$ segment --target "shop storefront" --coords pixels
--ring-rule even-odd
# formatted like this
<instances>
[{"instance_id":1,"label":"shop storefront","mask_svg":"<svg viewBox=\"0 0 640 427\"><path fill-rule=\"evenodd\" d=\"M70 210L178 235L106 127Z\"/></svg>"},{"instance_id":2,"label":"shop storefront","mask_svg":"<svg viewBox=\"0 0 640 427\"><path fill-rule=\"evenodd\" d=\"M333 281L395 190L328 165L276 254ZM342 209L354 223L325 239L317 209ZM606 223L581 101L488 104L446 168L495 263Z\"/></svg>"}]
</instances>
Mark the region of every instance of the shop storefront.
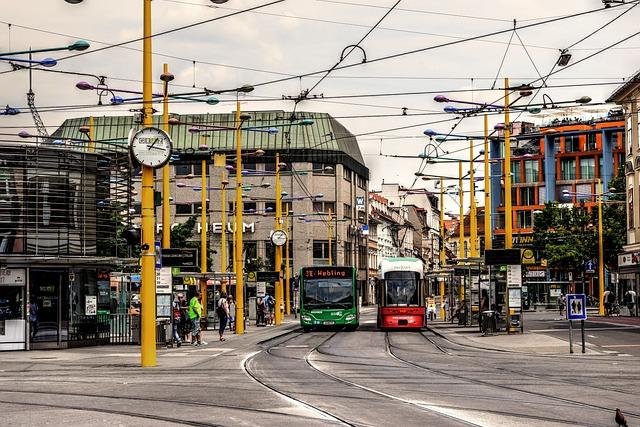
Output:
<instances>
[{"instance_id":1,"label":"shop storefront","mask_svg":"<svg viewBox=\"0 0 640 427\"><path fill-rule=\"evenodd\" d=\"M26 308L26 269L22 268L2 268L0 271L0 350L22 350L26 348L26 320L25 316Z\"/></svg>"}]
</instances>

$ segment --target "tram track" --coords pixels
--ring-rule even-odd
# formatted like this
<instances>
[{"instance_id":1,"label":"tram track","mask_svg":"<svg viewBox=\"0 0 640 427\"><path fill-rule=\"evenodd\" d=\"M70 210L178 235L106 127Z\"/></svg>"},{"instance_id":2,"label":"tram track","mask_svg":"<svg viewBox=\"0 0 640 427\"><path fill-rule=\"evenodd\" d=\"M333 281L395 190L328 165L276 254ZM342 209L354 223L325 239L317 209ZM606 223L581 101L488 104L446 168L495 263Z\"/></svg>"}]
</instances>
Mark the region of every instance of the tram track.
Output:
<instances>
[{"instance_id":1,"label":"tram track","mask_svg":"<svg viewBox=\"0 0 640 427\"><path fill-rule=\"evenodd\" d=\"M274 346L270 346L266 349L247 356L242 363L242 367L245 374L251 378L257 383L274 393L288 400L304 407L316 413L321 415L326 419L342 425L353 427L359 426L335 414L295 397L290 393L286 393L278 389L267 382L260 378L260 376L251 369L250 365L257 355L264 353L274 357L271 351ZM319 346L333 338L339 331L336 331L315 347ZM291 337L286 340L277 344L280 345L296 337ZM279 357L283 356L275 356Z\"/></svg>"},{"instance_id":2,"label":"tram track","mask_svg":"<svg viewBox=\"0 0 640 427\"><path fill-rule=\"evenodd\" d=\"M614 388L590 384L588 385L580 382L572 381L566 379L552 378L548 376L537 375L530 372L502 367L495 367L496 370L519 375L539 380L571 385L579 387L588 387L599 390L616 393L627 394L627 393ZM455 354L450 352L451 348L447 349L441 346L422 331L419 333L437 349L443 353L455 357L464 358L466 362L478 366L486 366L486 364L480 364L475 361L476 357L463 354ZM507 354L514 355L522 355L523 353L519 352L504 350L487 349L474 346L469 346L453 342L445 337L430 330L435 335L439 338L448 343L458 347L478 349L503 355ZM611 359L605 359L601 356L597 358L590 358L590 360L609 363ZM527 354L527 357L536 356L541 358L543 357L547 359L557 357L554 355L533 355ZM634 376L625 375L626 380L640 380L640 376ZM613 358L614 362L620 359ZM581 357L581 361L586 358ZM562 355L558 357L566 357Z\"/></svg>"},{"instance_id":3,"label":"tram track","mask_svg":"<svg viewBox=\"0 0 640 427\"><path fill-rule=\"evenodd\" d=\"M486 386L503 390L507 390L552 400L577 407L588 408L610 412L613 412L614 408L606 407L579 401L528 390L524 390L507 385L502 384L498 385L491 382L468 377L441 370L423 366L422 364L400 357L392 350L393 346L390 341L388 331L385 336L387 352L391 357L405 364L430 373L468 382L479 385ZM640 419L640 414L632 411L625 411L626 416ZM571 385L585 387L581 384L567 383ZM515 371L513 373L524 375L524 373ZM452 357L458 357L457 355L451 354ZM423 337L427 338L424 334L420 333ZM427 339L427 341L433 344L431 340ZM538 379L546 379L544 378L532 377ZM559 422L563 420L553 420ZM572 420L571 424L576 424ZM479 366L475 362L474 365Z\"/></svg>"}]
</instances>

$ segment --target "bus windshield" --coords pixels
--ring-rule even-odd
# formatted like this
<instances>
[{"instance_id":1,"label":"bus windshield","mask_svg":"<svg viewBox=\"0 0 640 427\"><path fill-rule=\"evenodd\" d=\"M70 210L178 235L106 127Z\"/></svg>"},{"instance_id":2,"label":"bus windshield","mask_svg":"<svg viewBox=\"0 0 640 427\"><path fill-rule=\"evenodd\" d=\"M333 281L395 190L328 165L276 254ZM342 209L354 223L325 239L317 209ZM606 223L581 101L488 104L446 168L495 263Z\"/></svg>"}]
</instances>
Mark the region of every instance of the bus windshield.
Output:
<instances>
[{"instance_id":1,"label":"bus windshield","mask_svg":"<svg viewBox=\"0 0 640 427\"><path fill-rule=\"evenodd\" d=\"M353 308L353 284L352 279L328 278L326 279L308 279L304 281L303 298L304 307L309 309L332 308Z\"/></svg>"},{"instance_id":2,"label":"bus windshield","mask_svg":"<svg viewBox=\"0 0 640 427\"><path fill-rule=\"evenodd\" d=\"M385 274L386 302L387 305L419 305L418 284L416 277L416 273L408 271L393 271Z\"/></svg>"}]
</instances>

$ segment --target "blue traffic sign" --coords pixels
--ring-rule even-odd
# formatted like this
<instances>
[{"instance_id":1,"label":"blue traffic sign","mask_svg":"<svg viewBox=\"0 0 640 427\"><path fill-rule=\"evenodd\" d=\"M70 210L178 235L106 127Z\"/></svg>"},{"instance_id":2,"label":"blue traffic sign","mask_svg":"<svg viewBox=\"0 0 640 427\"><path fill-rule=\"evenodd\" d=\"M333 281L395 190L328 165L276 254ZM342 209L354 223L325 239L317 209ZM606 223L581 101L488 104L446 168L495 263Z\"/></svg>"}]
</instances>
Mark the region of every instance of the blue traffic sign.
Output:
<instances>
[{"instance_id":1,"label":"blue traffic sign","mask_svg":"<svg viewBox=\"0 0 640 427\"><path fill-rule=\"evenodd\" d=\"M567 320L584 320L587 318L586 305L586 294L566 294L566 300Z\"/></svg>"},{"instance_id":2,"label":"blue traffic sign","mask_svg":"<svg viewBox=\"0 0 640 427\"><path fill-rule=\"evenodd\" d=\"M595 271L595 263L592 261L588 261L584 263L585 272L588 273L594 273Z\"/></svg>"}]
</instances>

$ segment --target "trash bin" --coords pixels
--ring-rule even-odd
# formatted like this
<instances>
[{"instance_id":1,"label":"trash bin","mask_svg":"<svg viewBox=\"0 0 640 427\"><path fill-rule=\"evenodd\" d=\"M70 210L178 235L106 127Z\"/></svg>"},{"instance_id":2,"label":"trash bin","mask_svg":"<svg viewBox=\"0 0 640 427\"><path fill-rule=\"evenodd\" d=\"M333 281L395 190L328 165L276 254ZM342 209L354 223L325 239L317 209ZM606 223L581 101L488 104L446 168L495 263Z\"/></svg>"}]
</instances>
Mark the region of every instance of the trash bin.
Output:
<instances>
[{"instance_id":1,"label":"trash bin","mask_svg":"<svg viewBox=\"0 0 640 427\"><path fill-rule=\"evenodd\" d=\"M496 319L494 311L489 310L482 312L482 331L484 336L490 333L495 333L497 329L496 323Z\"/></svg>"}]
</instances>

